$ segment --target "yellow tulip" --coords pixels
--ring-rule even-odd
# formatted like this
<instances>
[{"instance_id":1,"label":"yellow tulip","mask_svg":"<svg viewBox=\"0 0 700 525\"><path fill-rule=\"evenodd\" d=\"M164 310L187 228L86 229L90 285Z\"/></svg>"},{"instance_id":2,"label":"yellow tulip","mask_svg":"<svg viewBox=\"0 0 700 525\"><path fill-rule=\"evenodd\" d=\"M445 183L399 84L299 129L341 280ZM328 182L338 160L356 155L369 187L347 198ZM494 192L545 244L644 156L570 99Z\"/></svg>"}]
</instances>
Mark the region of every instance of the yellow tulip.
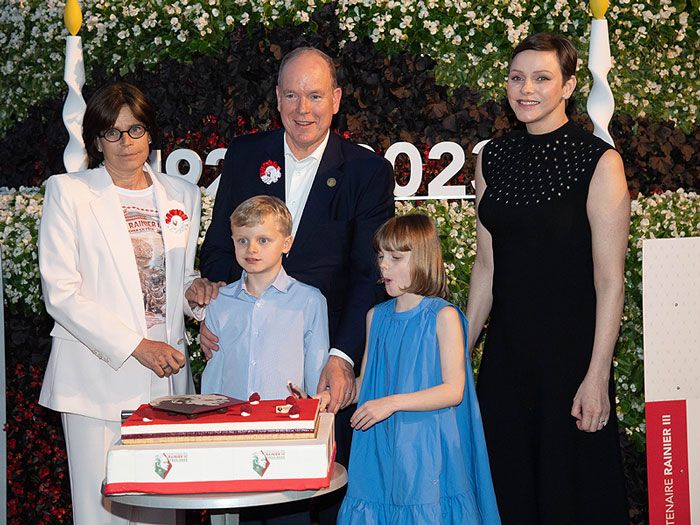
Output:
<instances>
[{"instance_id":1,"label":"yellow tulip","mask_svg":"<svg viewBox=\"0 0 700 525\"><path fill-rule=\"evenodd\" d=\"M590 6L594 19L600 19L604 18L607 9L609 4L608 0L590 0Z\"/></svg>"},{"instance_id":2,"label":"yellow tulip","mask_svg":"<svg viewBox=\"0 0 700 525\"><path fill-rule=\"evenodd\" d=\"M64 21L67 28L71 35L75 36L79 32L82 22L82 16L79 5L77 0L67 0L64 12Z\"/></svg>"}]
</instances>

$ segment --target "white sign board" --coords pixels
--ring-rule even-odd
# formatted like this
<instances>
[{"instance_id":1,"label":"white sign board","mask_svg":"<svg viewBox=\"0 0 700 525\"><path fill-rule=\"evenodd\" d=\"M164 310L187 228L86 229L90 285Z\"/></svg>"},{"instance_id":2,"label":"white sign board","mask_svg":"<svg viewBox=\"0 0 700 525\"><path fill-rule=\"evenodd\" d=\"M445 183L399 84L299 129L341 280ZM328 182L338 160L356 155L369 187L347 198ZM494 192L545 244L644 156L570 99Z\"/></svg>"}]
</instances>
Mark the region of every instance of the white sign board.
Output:
<instances>
[{"instance_id":1,"label":"white sign board","mask_svg":"<svg viewBox=\"0 0 700 525\"><path fill-rule=\"evenodd\" d=\"M687 525L700 522L700 238L646 239L643 245L643 314L648 483L650 525Z\"/></svg>"}]
</instances>

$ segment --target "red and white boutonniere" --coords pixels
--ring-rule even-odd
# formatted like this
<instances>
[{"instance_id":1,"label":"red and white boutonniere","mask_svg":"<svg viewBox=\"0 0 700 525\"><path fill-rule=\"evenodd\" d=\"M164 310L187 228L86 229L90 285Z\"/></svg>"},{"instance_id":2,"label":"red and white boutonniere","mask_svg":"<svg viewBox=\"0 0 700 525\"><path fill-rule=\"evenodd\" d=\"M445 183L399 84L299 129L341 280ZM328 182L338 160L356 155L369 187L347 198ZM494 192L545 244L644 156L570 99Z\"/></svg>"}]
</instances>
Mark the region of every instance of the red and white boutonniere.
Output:
<instances>
[{"instance_id":1,"label":"red and white boutonniere","mask_svg":"<svg viewBox=\"0 0 700 525\"><path fill-rule=\"evenodd\" d=\"M165 217L165 224L172 232L176 233L180 233L185 230L189 223L189 219L185 212L179 209L172 209L168 211Z\"/></svg>"},{"instance_id":2,"label":"red and white boutonniere","mask_svg":"<svg viewBox=\"0 0 700 525\"><path fill-rule=\"evenodd\" d=\"M279 164L272 160L267 160L261 165L260 170L260 175L261 179L264 183L269 185L276 182L280 179L282 173L281 168Z\"/></svg>"}]
</instances>

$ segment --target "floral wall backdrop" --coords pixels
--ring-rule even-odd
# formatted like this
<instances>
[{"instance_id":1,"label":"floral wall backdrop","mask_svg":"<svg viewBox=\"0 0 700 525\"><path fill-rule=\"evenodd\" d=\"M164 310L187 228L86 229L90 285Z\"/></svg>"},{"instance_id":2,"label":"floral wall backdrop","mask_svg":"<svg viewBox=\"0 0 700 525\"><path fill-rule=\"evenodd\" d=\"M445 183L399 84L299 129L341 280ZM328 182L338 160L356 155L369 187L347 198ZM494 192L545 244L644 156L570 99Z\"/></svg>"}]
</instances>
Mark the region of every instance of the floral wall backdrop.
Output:
<instances>
[{"instance_id":1,"label":"floral wall backdrop","mask_svg":"<svg viewBox=\"0 0 700 525\"><path fill-rule=\"evenodd\" d=\"M417 0L178 0L171 2L144 0L137 3L124 0L87 0L82 3L84 22L82 34L89 72L98 64L125 73L142 64L153 65L166 58L189 60L198 53L217 54L232 29L260 24L268 28L303 24L308 32L318 30L318 14L331 19L343 33L336 46L342 49L346 44L367 38L390 55L408 50L435 59L438 82L451 87L466 85L480 89L484 97L492 98L502 92L510 48L526 34L546 29L571 35L579 50L587 49L590 18L586 0L495 0L485 1ZM611 83L618 107L628 114L676 121L687 131L696 123L700 101L698 86L700 27L700 10L693 0L654 0L646 2L622 0L611 3L607 16L611 26L611 46L615 64L611 72ZM9 0L0 17L0 74L5 77L7 104L0 109L0 130L5 130L16 120L26 117L30 106L60 92L62 70L53 66L61 60L66 32L62 22L63 1ZM584 80L580 91L585 96L590 84Z\"/></svg>"},{"instance_id":2,"label":"floral wall backdrop","mask_svg":"<svg viewBox=\"0 0 700 525\"><path fill-rule=\"evenodd\" d=\"M155 142L165 156L175 148L193 148L203 159L210 150L225 146L233 136L279 126L274 91L277 68L282 55L297 45L315 45L337 58L339 80L345 95L333 128L352 141L369 144L382 154L392 143L403 140L416 144L424 159L424 187L450 159L427 160L427 151L440 141L455 141L468 153L477 142L502 134L517 125L502 96L507 62L514 43L528 33L545 29L570 35L580 52L578 97L572 118L591 129L583 109L591 78L585 68L590 18L586 2L567 0L418 1L414 0L190 0L162 1L90 0L81 2L84 19L82 32L88 80L84 90L86 98L101 84L121 78L137 84L154 100L163 134ZM35 245L43 195L39 185L52 173L63 172L62 153L68 138L60 118L66 88L62 81L64 40L63 0L7 0L0 11L0 87L6 99L0 110L0 186L35 186L0 193L0 247L2 251L7 323L9 484L8 519L10 523L71 523L70 500L60 422L55 414L36 405L49 346L50 321L41 302ZM627 302L615 360L619 412L631 508L630 522L644 524L646 499L644 462L643 373L641 326L641 243L644 238L700 235L700 200L694 191L700 187L700 128L696 120L700 93L700 6L693 0L614 1L608 11L614 66L608 77L618 105L610 129L624 160L633 202L632 230L626 269ZM427 201L419 204L397 203L397 214L422 209L435 217L440 228L455 303L465 306L474 251L474 211L472 203ZM469 185L475 159L470 154L454 182ZM406 183L409 166L400 156L395 167L398 182ZM220 173L220 166L206 167L200 184L208 184ZM204 197L202 236L211 212L211 199ZM192 358L193 369L200 371L204 363L195 346ZM188 523L201 523L202 514L190 515Z\"/></svg>"},{"instance_id":3,"label":"floral wall backdrop","mask_svg":"<svg viewBox=\"0 0 700 525\"><path fill-rule=\"evenodd\" d=\"M482 99L482 92L469 85L449 89L436 79L438 63L434 59L408 50L389 55L367 38L347 43L339 50L338 43L344 35L332 10L324 9L313 15L316 31L310 31L308 23L267 29L261 23L234 29L216 53L193 55L190 61L165 59L150 67L138 66L123 75L109 63L102 63L87 55L85 60L92 63L92 80L82 89L87 99L100 84L117 79L125 79L140 86L154 101L163 134L155 144L167 153L174 147L190 147L203 156L216 147L224 147L232 137L245 132L279 126L274 91L278 64L283 54L298 45L314 45L337 57L339 83L344 88L341 109L334 123L336 129L354 141L368 144L383 153L390 144L403 140L415 144L421 152L442 141L458 142L467 153L461 183L472 178L475 158L467 152L478 142L501 134L515 125L514 118L503 97ZM623 157L632 195L680 188L700 190L700 163L695 161L695 151L700 151L700 125L686 131L671 120L660 121L625 113L619 107L609 128ZM60 93L30 107L28 117L13 124L0 139L0 186L38 185L50 174L64 171L62 156L68 138L61 117L65 87ZM576 119L590 130L590 121L580 110ZM579 67L579 78L584 82L588 77L588 70ZM205 174L208 182L219 173L210 169Z\"/></svg>"}]
</instances>

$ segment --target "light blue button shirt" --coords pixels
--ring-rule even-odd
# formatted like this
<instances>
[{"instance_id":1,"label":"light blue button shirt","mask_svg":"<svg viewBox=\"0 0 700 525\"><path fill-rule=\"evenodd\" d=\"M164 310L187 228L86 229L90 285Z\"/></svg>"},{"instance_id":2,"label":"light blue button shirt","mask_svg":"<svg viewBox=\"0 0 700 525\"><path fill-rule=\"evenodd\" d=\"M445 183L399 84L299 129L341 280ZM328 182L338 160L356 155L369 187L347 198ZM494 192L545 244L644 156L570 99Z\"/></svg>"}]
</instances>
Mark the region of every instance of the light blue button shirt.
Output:
<instances>
[{"instance_id":1,"label":"light blue button shirt","mask_svg":"<svg viewBox=\"0 0 700 525\"><path fill-rule=\"evenodd\" d=\"M284 399L289 395L286 386L290 380L311 394L315 394L321 372L328 358L329 338L326 300L319 290L288 276L283 267L270 286L257 298L246 291L244 271L240 280L220 289L218 297L206 307L206 324L219 338L219 349L208 362L202 376L202 394L219 393L240 399L247 399L252 392L258 392L263 399Z\"/></svg>"}]
</instances>

